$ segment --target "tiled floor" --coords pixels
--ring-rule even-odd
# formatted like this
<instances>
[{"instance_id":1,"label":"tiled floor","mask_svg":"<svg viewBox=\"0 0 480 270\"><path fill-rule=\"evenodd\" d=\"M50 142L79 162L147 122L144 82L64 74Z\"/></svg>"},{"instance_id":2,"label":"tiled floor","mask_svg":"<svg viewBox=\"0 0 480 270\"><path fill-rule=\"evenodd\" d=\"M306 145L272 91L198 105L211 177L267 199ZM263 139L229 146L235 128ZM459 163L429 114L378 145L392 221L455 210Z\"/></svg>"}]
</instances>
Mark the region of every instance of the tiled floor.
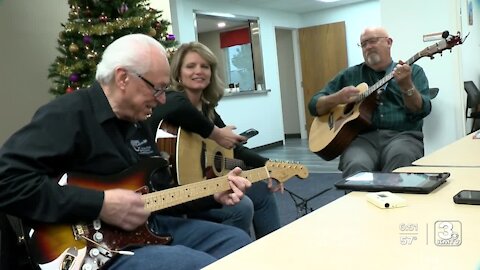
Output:
<instances>
[{"instance_id":1,"label":"tiled floor","mask_svg":"<svg viewBox=\"0 0 480 270\"><path fill-rule=\"evenodd\" d=\"M269 148L265 150L259 150L258 153L273 160L277 160L297 162L307 167L311 173L320 173L339 172L338 167L338 158L331 161L326 161L321 158L315 154L309 151L308 146L308 139L290 138L292 139L286 139L285 145L276 147Z\"/></svg>"}]
</instances>

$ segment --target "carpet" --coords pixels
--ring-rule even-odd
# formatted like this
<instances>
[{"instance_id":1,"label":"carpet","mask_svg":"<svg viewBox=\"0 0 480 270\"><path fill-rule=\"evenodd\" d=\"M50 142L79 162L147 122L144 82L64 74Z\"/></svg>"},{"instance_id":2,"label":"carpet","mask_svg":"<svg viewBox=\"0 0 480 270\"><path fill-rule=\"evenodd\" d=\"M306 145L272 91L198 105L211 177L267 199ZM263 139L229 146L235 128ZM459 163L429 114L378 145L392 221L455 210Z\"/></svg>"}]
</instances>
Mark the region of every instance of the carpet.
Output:
<instances>
[{"instance_id":1,"label":"carpet","mask_svg":"<svg viewBox=\"0 0 480 270\"><path fill-rule=\"evenodd\" d=\"M283 226L306 214L327 204L344 195L346 193L342 190L337 190L334 186L334 184L342 179L341 173L310 173L308 178L304 179L300 179L296 177L292 178L284 184L286 190L283 194L279 192L275 193L279 210L281 225Z\"/></svg>"}]
</instances>

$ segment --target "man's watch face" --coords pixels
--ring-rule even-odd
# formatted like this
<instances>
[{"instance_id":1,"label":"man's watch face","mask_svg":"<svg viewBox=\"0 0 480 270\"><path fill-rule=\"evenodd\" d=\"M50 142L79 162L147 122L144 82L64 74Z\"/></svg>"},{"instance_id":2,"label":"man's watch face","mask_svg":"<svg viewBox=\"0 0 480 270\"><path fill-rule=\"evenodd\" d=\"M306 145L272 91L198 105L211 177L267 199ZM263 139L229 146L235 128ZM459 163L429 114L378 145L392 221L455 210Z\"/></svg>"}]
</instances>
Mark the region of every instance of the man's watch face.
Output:
<instances>
[{"instance_id":1,"label":"man's watch face","mask_svg":"<svg viewBox=\"0 0 480 270\"><path fill-rule=\"evenodd\" d=\"M412 96L414 93L415 88L411 88L407 90L406 93L407 96Z\"/></svg>"}]
</instances>

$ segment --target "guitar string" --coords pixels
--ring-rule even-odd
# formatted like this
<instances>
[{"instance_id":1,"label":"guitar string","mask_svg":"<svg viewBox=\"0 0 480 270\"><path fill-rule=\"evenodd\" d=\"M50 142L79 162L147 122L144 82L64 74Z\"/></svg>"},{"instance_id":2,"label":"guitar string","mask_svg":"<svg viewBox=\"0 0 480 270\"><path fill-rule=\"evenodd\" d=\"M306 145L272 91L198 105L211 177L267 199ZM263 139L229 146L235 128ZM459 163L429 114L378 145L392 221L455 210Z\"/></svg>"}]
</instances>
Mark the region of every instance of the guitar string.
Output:
<instances>
[{"instance_id":1,"label":"guitar string","mask_svg":"<svg viewBox=\"0 0 480 270\"><path fill-rule=\"evenodd\" d=\"M120 254L123 255L133 256L134 254L134 252L132 251L114 250L111 249L104 245L100 243L98 243L93 240L88 238L88 237L81 235L80 236L80 237L96 246L97 246L106 250L107 252Z\"/></svg>"},{"instance_id":2,"label":"guitar string","mask_svg":"<svg viewBox=\"0 0 480 270\"><path fill-rule=\"evenodd\" d=\"M226 166L227 165L231 166L233 165L237 166L242 167L242 168L246 166L244 161L243 161L239 159L224 157L220 155L208 153L205 156L208 158L213 158L215 162L216 161L224 161Z\"/></svg>"}]
</instances>

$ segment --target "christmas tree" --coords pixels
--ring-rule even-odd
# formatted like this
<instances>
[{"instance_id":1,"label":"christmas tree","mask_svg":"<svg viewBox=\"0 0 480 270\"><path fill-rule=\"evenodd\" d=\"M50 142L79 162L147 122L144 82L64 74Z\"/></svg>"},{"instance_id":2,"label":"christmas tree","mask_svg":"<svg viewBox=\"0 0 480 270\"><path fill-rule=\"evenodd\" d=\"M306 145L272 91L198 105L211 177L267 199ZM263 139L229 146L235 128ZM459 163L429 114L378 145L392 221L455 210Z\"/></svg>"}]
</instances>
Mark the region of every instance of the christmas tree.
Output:
<instances>
[{"instance_id":1,"label":"christmas tree","mask_svg":"<svg viewBox=\"0 0 480 270\"><path fill-rule=\"evenodd\" d=\"M55 95L60 95L90 86L94 82L96 67L105 48L113 41L122 36L133 33L143 33L158 39L171 54L176 46L175 36L167 33L169 22L161 18L162 12L149 7L149 1L141 0L68 0L70 10L67 23L61 23L64 29L60 32L58 40L58 49L61 55L58 56L49 68L49 77L54 82L50 92Z\"/></svg>"}]
</instances>

